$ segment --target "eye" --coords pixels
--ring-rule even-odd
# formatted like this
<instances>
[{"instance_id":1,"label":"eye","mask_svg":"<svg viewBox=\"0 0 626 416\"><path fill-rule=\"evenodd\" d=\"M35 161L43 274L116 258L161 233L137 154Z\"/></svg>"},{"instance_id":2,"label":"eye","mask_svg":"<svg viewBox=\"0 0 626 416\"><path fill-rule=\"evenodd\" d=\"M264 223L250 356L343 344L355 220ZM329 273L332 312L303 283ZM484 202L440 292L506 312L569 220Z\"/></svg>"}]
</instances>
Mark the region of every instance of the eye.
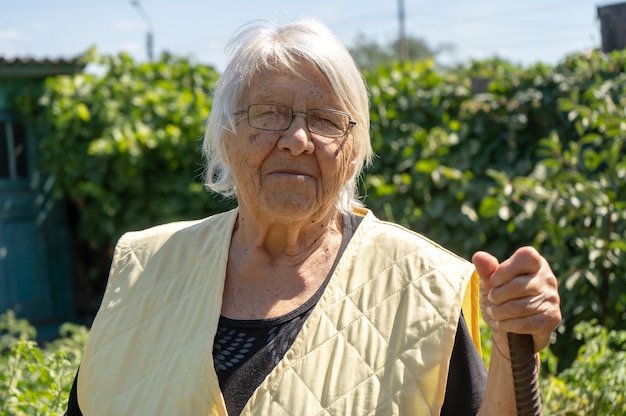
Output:
<instances>
[{"instance_id":1,"label":"eye","mask_svg":"<svg viewBox=\"0 0 626 416\"><path fill-rule=\"evenodd\" d=\"M308 112L309 119L309 123L311 127L317 130L321 133L332 134L339 134L344 132L346 125L348 116L342 113L331 111L333 110L312 110Z\"/></svg>"},{"instance_id":2,"label":"eye","mask_svg":"<svg viewBox=\"0 0 626 416\"><path fill-rule=\"evenodd\" d=\"M267 130L282 130L287 128L291 119L292 110L288 107L272 104L254 104L249 106L248 111L250 126Z\"/></svg>"},{"instance_id":3,"label":"eye","mask_svg":"<svg viewBox=\"0 0 626 416\"><path fill-rule=\"evenodd\" d=\"M279 116L285 111L274 105L267 105L263 104L261 105L252 105L249 110L250 116L254 118L263 117L271 118Z\"/></svg>"}]
</instances>

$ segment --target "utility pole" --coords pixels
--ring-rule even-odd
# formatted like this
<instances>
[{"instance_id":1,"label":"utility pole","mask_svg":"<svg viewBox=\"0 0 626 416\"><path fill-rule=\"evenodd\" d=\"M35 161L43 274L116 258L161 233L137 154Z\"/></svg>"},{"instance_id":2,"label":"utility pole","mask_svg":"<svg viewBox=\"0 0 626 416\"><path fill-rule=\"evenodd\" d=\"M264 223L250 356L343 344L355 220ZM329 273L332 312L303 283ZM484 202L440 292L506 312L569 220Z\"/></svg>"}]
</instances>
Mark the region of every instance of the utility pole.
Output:
<instances>
[{"instance_id":1,"label":"utility pole","mask_svg":"<svg viewBox=\"0 0 626 416\"><path fill-rule=\"evenodd\" d=\"M405 13L404 0L398 0L398 11L399 27L398 50L399 58L401 61L405 61L409 59L408 49L408 45L406 36L405 19Z\"/></svg>"},{"instance_id":2,"label":"utility pole","mask_svg":"<svg viewBox=\"0 0 626 416\"><path fill-rule=\"evenodd\" d=\"M152 25L151 21L149 17L145 11L141 6L138 0L131 0L131 4L138 12L146 24L147 28L146 39L146 44L147 56L149 61L153 61L153 36Z\"/></svg>"}]
</instances>

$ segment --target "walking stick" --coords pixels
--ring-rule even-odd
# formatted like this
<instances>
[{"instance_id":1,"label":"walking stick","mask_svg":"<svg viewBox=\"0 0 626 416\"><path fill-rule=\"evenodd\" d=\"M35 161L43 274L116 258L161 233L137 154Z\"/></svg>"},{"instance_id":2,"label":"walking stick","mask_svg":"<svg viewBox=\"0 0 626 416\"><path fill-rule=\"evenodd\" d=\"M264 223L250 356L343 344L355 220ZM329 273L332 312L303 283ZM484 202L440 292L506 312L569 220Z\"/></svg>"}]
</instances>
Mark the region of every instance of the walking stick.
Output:
<instances>
[{"instance_id":1,"label":"walking stick","mask_svg":"<svg viewBox=\"0 0 626 416\"><path fill-rule=\"evenodd\" d=\"M510 353L513 377L517 410L518 416L542 416L541 399L538 384L538 371L535 359L533 340L532 336L527 334L520 334L508 333L508 338Z\"/></svg>"}]
</instances>

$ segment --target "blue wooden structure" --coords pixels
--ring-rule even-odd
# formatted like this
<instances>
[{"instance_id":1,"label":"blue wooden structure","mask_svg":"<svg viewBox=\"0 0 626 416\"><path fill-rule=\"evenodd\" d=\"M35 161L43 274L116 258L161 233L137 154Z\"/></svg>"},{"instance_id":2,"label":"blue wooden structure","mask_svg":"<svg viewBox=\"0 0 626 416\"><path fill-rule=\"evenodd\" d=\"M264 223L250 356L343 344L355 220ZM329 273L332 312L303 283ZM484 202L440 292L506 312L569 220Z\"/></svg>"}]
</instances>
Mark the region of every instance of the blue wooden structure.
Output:
<instances>
[{"instance_id":1,"label":"blue wooden structure","mask_svg":"<svg viewBox=\"0 0 626 416\"><path fill-rule=\"evenodd\" d=\"M66 216L62 202L54 199L51 194L51 179L39 172L37 158L38 128L32 124L34 118L26 117L15 109L17 101L38 98L29 95L43 86L45 79L50 76L73 73L82 69L74 60L49 60L17 59L9 60L0 58L0 314L11 308L18 317L27 319L36 327L41 338L55 337L59 324L74 319L74 308L71 257Z\"/></svg>"}]
</instances>

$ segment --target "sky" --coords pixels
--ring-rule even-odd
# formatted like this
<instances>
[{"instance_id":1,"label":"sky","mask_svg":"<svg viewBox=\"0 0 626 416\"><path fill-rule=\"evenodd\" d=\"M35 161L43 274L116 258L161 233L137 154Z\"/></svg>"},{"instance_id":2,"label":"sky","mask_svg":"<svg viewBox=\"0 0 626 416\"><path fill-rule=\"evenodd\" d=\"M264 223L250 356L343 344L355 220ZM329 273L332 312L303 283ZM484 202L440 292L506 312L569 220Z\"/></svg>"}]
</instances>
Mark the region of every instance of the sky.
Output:
<instances>
[{"instance_id":1,"label":"sky","mask_svg":"<svg viewBox=\"0 0 626 416\"><path fill-rule=\"evenodd\" d=\"M586 51L600 46L601 41L597 7L618 3L622 1L564 0L441 0L437 1L415 0L239 0L0 0L0 58L73 58L94 45L101 53L114 54L123 51L130 53L138 61L148 60L146 40L148 31L153 33L153 49L156 57L163 51L190 57L196 61L211 65L220 70L225 66L225 47L230 37L243 25L254 20L268 20L285 23L302 17L315 17L329 26L344 44L352 47L359 34L384 45L399 36L399 7L404 3L406 35L422 39L433 48L447 44L453 45L454 49L439 56L438 61L443 64L460 63L496 56L524 66L538 63L555 64L571 53Z\"/></svg>"}]
</instances>

